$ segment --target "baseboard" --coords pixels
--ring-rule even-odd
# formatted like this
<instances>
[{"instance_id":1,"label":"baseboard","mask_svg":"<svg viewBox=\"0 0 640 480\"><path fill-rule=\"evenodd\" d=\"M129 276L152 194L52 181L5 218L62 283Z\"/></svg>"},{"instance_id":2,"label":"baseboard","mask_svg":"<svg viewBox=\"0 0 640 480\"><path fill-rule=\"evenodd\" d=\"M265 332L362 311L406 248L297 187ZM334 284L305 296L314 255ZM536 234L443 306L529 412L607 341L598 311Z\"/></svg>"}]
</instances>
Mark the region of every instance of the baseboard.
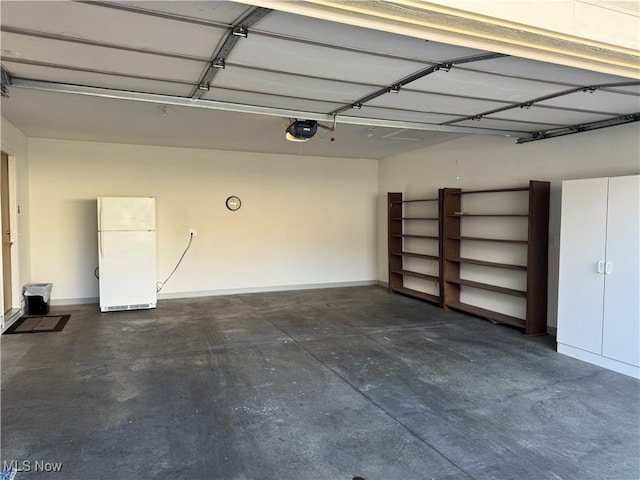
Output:
<instances>
[{"instance_id":1,"label":"baseboard","mask_svg":"<svg viewBox=\"0 0 640 480\"><path fill-rule=\"evenodd\" d=\"M83 298L61 299L51 299L49 303L52 306L67 306L71 305L92 304L99 304L99 297L89 297L87 298Z\"/></svg>"},{"instance_id":2,"label":"baseboard","mask_svg":"<svg viewBox=\"0 0 640 480\"><path fill-rule=\"evenodd\" d=\"M389 287L389 283L387 281L377 280L377 285L382 287L387 288Z\"/></svg>"},{"instance_id":3,"label":"baseboard","mask_svg":"<svg viewBox=\"0 0 640 480\"><path fill-rule=\"evenodd\" d=\"M557 346L557 352L607 369L638 379L640 379L640 367L615 360L571 346L559 343Z\"/></svg>"},{"instance_id":4,"label":"baseboard","mask_svg":"<svg viewBox=\"0 0 640 480\"><path fill-rule=\"evenodd\" d=\"M214 296L230 295L252 293L261 293L318 289L351 287L366 286L374 286L378 285L377 281L373 280L369 281L338 282L330 283L308 284L275 286L255 287L199 291L158 294L158 299L171 299L192 298Z\"/></svg>"},{"instance_id":5,"label":"baseboard","mask_svg":"<svg viewBox=\"0 0 640 480\"><path fill-rule=\"evenodd\" d=\"M337 288L365 286L376 286L380 283L374 279L369 281L336 282L330 283L308 284L273 286L210 290L200 291L158 293L158 299L170 299L193 298L212 296L232 295L250 293L263 293L285 291L310 290L314 289ZM50 306L63 306L87 304L99 304L99 297L90 297L88 298L56 299L50 299Z\"/></svg>"}]
</instances>

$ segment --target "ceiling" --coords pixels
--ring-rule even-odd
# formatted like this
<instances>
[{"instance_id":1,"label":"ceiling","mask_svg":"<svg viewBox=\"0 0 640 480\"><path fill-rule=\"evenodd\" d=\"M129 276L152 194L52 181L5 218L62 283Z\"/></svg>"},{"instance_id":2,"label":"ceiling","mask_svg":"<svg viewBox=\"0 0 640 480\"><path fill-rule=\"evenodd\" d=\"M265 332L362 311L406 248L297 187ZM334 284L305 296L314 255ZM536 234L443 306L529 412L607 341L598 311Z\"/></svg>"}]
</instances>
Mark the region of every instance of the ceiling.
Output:
<instances>
[{"instance_id":1,"label":"ceiling","mask_svg":"<svg viewBox=\"0 0 640 480\"><path fill-rule=\"evenodd\" d=\"M640 120L640 82L627 78L419 39L230 2L28 2L3 0L1 4L2 66L9 76L8 98L2 98L2 115L29 136L38 137L343 157L381 158L471 134L501 135L527 141ZM285 128L292 118L316 120L326 128L305 144L285 141Z\"/></svg>"}]
</instances>

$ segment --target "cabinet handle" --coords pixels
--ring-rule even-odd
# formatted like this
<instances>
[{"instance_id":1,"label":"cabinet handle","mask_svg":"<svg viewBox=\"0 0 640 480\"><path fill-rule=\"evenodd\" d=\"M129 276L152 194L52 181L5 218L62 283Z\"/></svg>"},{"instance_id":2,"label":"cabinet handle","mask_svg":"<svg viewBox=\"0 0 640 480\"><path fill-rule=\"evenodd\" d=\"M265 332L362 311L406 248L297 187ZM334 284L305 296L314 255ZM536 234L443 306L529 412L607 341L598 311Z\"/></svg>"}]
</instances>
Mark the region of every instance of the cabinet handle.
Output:
<instances>
[{"instance_id":1,"label":"cabinet handle","mask_svg":"<svg viewBox=\"0 0 640 480\"><path fill-rule=\"evenodd\" d=\"M606 262L605 269L605 274L609 274L612 273L612 262Z\"/></svg>"},{"instance_id":2,"label":"cabinet handle","mask_svg":"<svg viewBox=\"0 0 640 480\"><path fill-rule=\"evenodd\" d=\"M605 266L605 262L603 261L598 261L597 266L597 273L604 273Z\"/></svg>"}]
</instances>

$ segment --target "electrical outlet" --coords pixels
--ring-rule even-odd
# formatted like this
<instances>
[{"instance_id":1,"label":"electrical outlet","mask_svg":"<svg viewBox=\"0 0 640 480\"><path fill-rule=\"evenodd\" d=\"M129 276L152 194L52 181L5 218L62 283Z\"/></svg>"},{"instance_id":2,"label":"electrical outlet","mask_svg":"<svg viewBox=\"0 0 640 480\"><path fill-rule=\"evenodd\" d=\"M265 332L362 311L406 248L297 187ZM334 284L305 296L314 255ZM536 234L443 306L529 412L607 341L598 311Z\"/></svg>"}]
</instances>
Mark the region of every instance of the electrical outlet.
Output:
<instances>
[{"instance_id":1,"label":"electrical outlet","mask_svg":"<svg viewBox=\"0 0 640 480\"><path fill-rule=\"evenodd\" d=\"M189 230L189 234L194 237L198 235L197 229L193 228L190 228Z\"/></svg>"}]
</instances>

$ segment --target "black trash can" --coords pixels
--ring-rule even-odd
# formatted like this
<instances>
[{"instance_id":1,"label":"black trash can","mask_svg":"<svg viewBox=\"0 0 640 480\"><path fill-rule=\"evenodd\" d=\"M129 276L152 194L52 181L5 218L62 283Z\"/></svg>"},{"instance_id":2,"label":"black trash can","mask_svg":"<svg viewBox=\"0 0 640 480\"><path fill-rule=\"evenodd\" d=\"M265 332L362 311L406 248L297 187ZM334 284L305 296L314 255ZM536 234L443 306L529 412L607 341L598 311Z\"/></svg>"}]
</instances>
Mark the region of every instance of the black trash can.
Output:
<instances>
[{"instance_id":1,"label":"black trash can","mask_svg":"<svg viewBox=\"0 0 640 480\"><path fill-rule=\"evenodd\" d=\"M33 283L31 284L27 284L24 289L24 293L26 308L26 315L45 315L49 313L50 307L50 299L53 283Z\"/></svg>"}]
</instances>

